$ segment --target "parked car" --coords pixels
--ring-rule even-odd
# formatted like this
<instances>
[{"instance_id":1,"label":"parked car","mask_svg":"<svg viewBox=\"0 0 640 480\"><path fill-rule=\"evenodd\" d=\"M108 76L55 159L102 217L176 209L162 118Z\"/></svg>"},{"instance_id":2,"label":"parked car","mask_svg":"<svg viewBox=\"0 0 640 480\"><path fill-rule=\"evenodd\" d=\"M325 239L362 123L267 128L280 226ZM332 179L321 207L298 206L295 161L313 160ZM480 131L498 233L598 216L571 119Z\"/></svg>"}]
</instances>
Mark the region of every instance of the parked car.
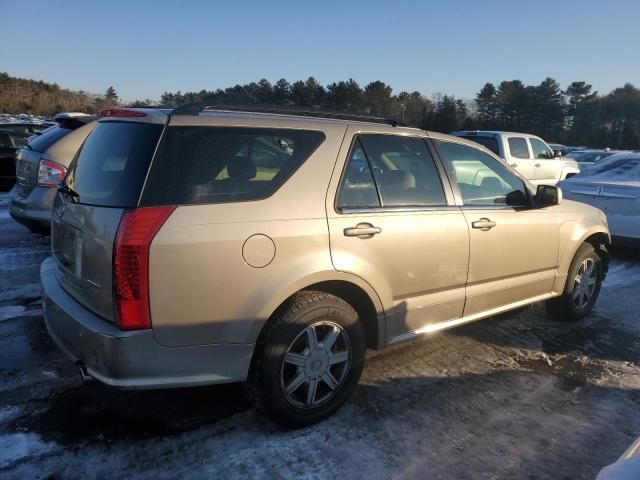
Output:
<instances>
[{"instance_id":1,"label":"parked car","mask_svg":"<svg viewBox=\"0 0 640 480\"><path fill-rule=\"evenodd\" d=\"M17 149L21 147L26 141L26 135L22 133L9 130L3 130L0 123L0 189L5 190L10 189L15 183L16 178L15 173L16 165L15 158Z\"/></svg>"},{"instance_id":2,"label":"parked car","mask_svg":"<svg viewBox=\"0 0 640 480\"><path fill-rule=\"evenodd\" d=\"M554 185L559 181L577 174L580 170L578 165L574 160L560 157L539 137L528 134L511 132L489 131L460 131L451 133L456 136L477 142L486 147L501 158L534 185Z\"/></svg>"},{"instance_id":3,"label":"parked car","mask_svg":"<svg viewBox=\"0 0 640 480\"><path fill-rule=\"evenodd\" d=\"M620 152L615 150L605 149L588 149L586 150L574 151L566 155L567 157L572 159L576 161L582 170L592 165L599 160L603 159Z\"/></svg>"},{"instance_id":4,"label":"parked car","mask_svg":"<svg viewBox=\"0 0 640 480\"><path fill-rule=\"evenodd\" d=\"M570 153L572 152L571 148L565 145L556 143L548 143L548 145L553 151L556 157L557 156L565 156Z\"/></svg>"},{"instance_id":5,"label":"parked car","mask_svg":"<svg viewBox=\"0 0 640 480\"><path fill-rule=\"evenodd\" d=\"M637 480L640 476L640 438L638 438L623 454L617 461L609 465L601 470L595 480Z\"/></svg>"},{"instance_id":6,"label":"parked car","mask_svg":"<svg viewBox=\"0 0 640 480\"><path fill-rule=\"evenodd\" d=\"M566 198L586 203L601 209L606 213L613 238L614 245L640 246L640 154L630 153L618 153L598 162L575 176L560 183Z\"/></svg>"},{"instance_id":7,"label":"parked car","mask_svg":"<svg viewBox=\"0 0 640 480\"><path fill-rule=\"evenodd\" d=\"M14 171L17 178L15 185L9 194L9 212L12 217L35 233L49 233L51 212L58 185L65 176L68 167L77 151L82 143L95 126L96 116L83 116L75 119L67 119L45 131L39 136L31 137L26 145L17 151Z\"/></svg>"},{"instance_id":8,"label":"parked car","mask_svg":"<svg viewBox=\"0 0 640 480\"><path fill-rule=\"evenodd\" d=\"M11 132L18 134L25 134L34 135L39 133L55 124L54 122L40 122L36 123L30 122L2 122L0 125L0 129L4 131Z\"/></svg>"},{"instance_id":9,"label":"parked car","mask_svg":"<svg viewBox=\"0 0 640 480\"><path fill-rule=\"evenodd\" d=\"M218 111L188 104L175 110L113 109L105 112L72 163L60 193L56 197L52 217L52 255L41 267L46 327L55 343L89 375L107 384L125 388L159 388L243 381L252 403L280 423L296 426L311 424L331 415L347 400L360 378L366 348L381 348L547 299L549 311L557 319L576 320L590 313L608 267L606 247L610 240L604 214L596 208L563 199L555 186L539 186L537 190L483 146L457 137L346 117L321 118L269 112Z\"/></svg>"}]
</instances>

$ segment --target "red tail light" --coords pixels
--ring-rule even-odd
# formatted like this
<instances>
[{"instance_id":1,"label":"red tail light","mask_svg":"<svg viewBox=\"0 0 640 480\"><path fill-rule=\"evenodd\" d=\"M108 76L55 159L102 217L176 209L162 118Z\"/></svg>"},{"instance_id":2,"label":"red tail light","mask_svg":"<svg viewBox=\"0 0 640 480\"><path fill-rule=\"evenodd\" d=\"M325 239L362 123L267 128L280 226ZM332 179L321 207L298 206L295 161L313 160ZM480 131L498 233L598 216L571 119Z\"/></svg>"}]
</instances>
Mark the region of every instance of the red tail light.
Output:
<instances>
[{"instance_id":1,"label":"red tail light","mask_svg":"<svg viewBox=\"0 0 640 480\"><path fill-rule=\"evenodd\" d=\"M120 108L112 108L110 109L105 109L99 112L99 117L145 117L146 113L139 111L130 109Z\"/></svg>"},{"instance_id":2,"label":"red tail light","mask_svg":"<svg viewBox=\"0 0 640 480\"><path fill-rule=\"evenodd\" d=\"M65 166L49 160L43 157L42 157L39 164L38 173L38 186L45 187L56 187L65 178L67 170Z\"/></svg>"},{"instance_id":3,"label":"red tail light","mask_svg":"<svg viewBox=\"0 0 640 480\"><path fill-rule=\"evenodd\" d=\"M159 230L174 210L174 206L162 207L142 208L126 211L121 219L116 236L113 259L113 291L116 323L121 330L128 330L147 329L151 328L151 322L149 300L149 250L151 242Z\"/></svg>"}]
</instances>

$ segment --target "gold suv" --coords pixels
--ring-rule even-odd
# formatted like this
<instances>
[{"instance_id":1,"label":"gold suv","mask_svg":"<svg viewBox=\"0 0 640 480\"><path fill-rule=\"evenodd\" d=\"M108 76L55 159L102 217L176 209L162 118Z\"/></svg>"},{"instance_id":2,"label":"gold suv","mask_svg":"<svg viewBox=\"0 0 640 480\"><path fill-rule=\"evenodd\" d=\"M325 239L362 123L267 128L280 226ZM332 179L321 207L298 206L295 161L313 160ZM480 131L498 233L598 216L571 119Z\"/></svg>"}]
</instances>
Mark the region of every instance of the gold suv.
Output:
<instances>
[{"instance_id":1,"label":"gold suv","mask_svg":"<svg viewBox=\"0 0 640 480\"><path fill-rule=\"evenodd\" d=\"M595 207L563 200L560 189L550 186L533 187L485 147L460 138L408 128L380 120L215 109L189 104L175 109L113 109L105 111L72 163L57 196L52 215L52 256L41 265L46 324L53 339L87 374L107 384L124 388L161 388L243 381L254 404L276 421L297 427L319 421L336 411L349 397L361 376L366 348L377 349L544 300L557 319L576 320L591 312L607 270L609 235L605 215Z\"/></svg>"}]
</instances>

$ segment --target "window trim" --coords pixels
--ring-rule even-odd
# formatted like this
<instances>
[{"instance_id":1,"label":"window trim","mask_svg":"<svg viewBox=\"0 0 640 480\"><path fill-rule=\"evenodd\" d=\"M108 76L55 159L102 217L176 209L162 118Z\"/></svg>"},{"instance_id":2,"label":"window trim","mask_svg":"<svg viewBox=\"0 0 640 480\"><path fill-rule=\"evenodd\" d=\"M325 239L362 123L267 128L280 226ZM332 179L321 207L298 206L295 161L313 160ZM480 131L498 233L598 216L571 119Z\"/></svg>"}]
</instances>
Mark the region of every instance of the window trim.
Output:
<instances>
[{"instance_id":1,"label":"window trim","mask_svg":"<svg viewBox=\"0 0 640 480\"><path fill-rule=\"evenodd\" d=\"M432 139L433 149L437 152L438 158L442 165L452 189L455 199L456 205L463 210L526 210L535 209L534 195L530 183L516 171L507 166L503 160L487 149L478 148L461 141L455 141L459 138L455 139L440 139L436 138ZM465 205L460 189L455 181L455 177L448 167L450 165L446 160L439 147L437 142L446 142L455 144L474 149L489 156L504 166L523 183L527 197L529 205L517 206L504 205L500 204L486 205Z\"/></svg>"},{"instance_id":2,"label":"window trim","mask_svg":"<svg viewBox=\"0 0 640 480\"><path fill-rule=\"evenodd\" d=\"M333 204L334 212L339 215L361 214L372 213L399 213L431 211L445 211L458 209L457 200L450 179L440 158L429 137L381 132L356 131L352 135L351 144L342 164L342 171L334 195ZM431 156L439 176L446 203L442 205L430 206L383 206L382 200L378 185L372 170L371 162L363 146L361 147L365 155L378 195L380 206L376 207L352 207L340 208L337 203L341 188L343 184L348 164L355 145L360 142L358 138L362 135L370 135L412 138L422 140L425 144Z\"/></svg>"}]
</instances>

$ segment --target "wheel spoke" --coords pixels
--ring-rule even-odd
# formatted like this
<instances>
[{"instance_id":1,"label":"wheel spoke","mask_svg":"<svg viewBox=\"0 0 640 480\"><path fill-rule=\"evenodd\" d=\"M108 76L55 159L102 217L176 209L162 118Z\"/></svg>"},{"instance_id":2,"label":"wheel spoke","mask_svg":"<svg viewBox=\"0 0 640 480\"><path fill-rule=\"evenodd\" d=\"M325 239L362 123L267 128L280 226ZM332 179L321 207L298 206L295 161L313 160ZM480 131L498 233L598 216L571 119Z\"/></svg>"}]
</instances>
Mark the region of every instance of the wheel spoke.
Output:
<instances>
[{"instance_id":1,"label":"wheel spoke","mask_svg":"<svg viewBox=\"0 0 640 480\"><path fill-rule=\"evenodd\" d=\"M306 381L306 377L304 373L303 372L299 372L296 377L294 377L292 381L287 385L285 389L286 393L290 395L291 394L301 386Z\"/></svg>"},{"instance_id":2,"label":"wheel spoke","mask_svg":"<svg viewBox=\"0 0 640 480\"><path fill-rule=\"evenodd\" d=\"M329 364L332 365L345 362L348 360L349 356L349 352L347 351L342 351L333 353L331 353L329 357Z\"/></svg>"},{"instance_id":3,"label":"wheel spoke","mask_svg":"<svg viewBox=\"0 0 640 480\"><path fill-rule=\"evenodd\" d=\"M300 354L296 353L290 353L287 353L284 359L284 362L290 364L302 367L306 364L305 363L306 357Z\"/></svg>"},{"instance_id":4,"label":"wheel spoke","mask_svg":"<svg viewBox=\"0 0 640 480\"><path fill-rule=\"evenodd\" d=\"M581 289L579 285L577 285L574 287L573 296L574 301L578 301L579 298L581 293Z\"/></svg>"},{"instance_id":5,"label":"wheel spoke","mask_svg":"<svg viewBox=\"0 0 640 480\"><path fill-rule=\"evenodd\" d=\"M321 377L324 382L332 389L330 390L335 390L338 385L338 382L333 375L328 369Z\"/></svg>"},{"instance_id":6,"label":"wheel spoke","mask_svg":"<svg viewBox=\"0 0 640 480\"><path fill-rule=\"evenodd\" d=\"M322 342L322 346L325 350L330 351L338 337L340 333L339 329L335 327L331 327L333 328L327 333Z\"/></svg>"},{"instance_id":7,"label":"wheel spoke","mask_svg":"<svg viewBox=\"0 0 640 480\"><path fill-rule=\"evenodd\" d=\"M581 284L582 280L582 274L580 273L578 273L575 278L575 283L577 284Z\"/></svg>"},{"instance_id":8,"label":"wheel spoke","mask_svg":"<svg viewBox=\"0 0 640 480\"><path fill-rule=\"evenodd\" d=\"M314 326L312 326L306 329L307 339L307 345L310 352L314 352L318 350L318 341L316 331Z\"/></svg>"},{"instance_id":9,"label":"wheel spoke","mask_svg":"<svg viewBox=\"0 0 640 480\"><path fill-rule=\"evenodd\" d=\"M309 406L314 405L317 389L318 380L314 378L310 378L307 383L307 395L306 404Z\"/></svg>"}]
</instances>

